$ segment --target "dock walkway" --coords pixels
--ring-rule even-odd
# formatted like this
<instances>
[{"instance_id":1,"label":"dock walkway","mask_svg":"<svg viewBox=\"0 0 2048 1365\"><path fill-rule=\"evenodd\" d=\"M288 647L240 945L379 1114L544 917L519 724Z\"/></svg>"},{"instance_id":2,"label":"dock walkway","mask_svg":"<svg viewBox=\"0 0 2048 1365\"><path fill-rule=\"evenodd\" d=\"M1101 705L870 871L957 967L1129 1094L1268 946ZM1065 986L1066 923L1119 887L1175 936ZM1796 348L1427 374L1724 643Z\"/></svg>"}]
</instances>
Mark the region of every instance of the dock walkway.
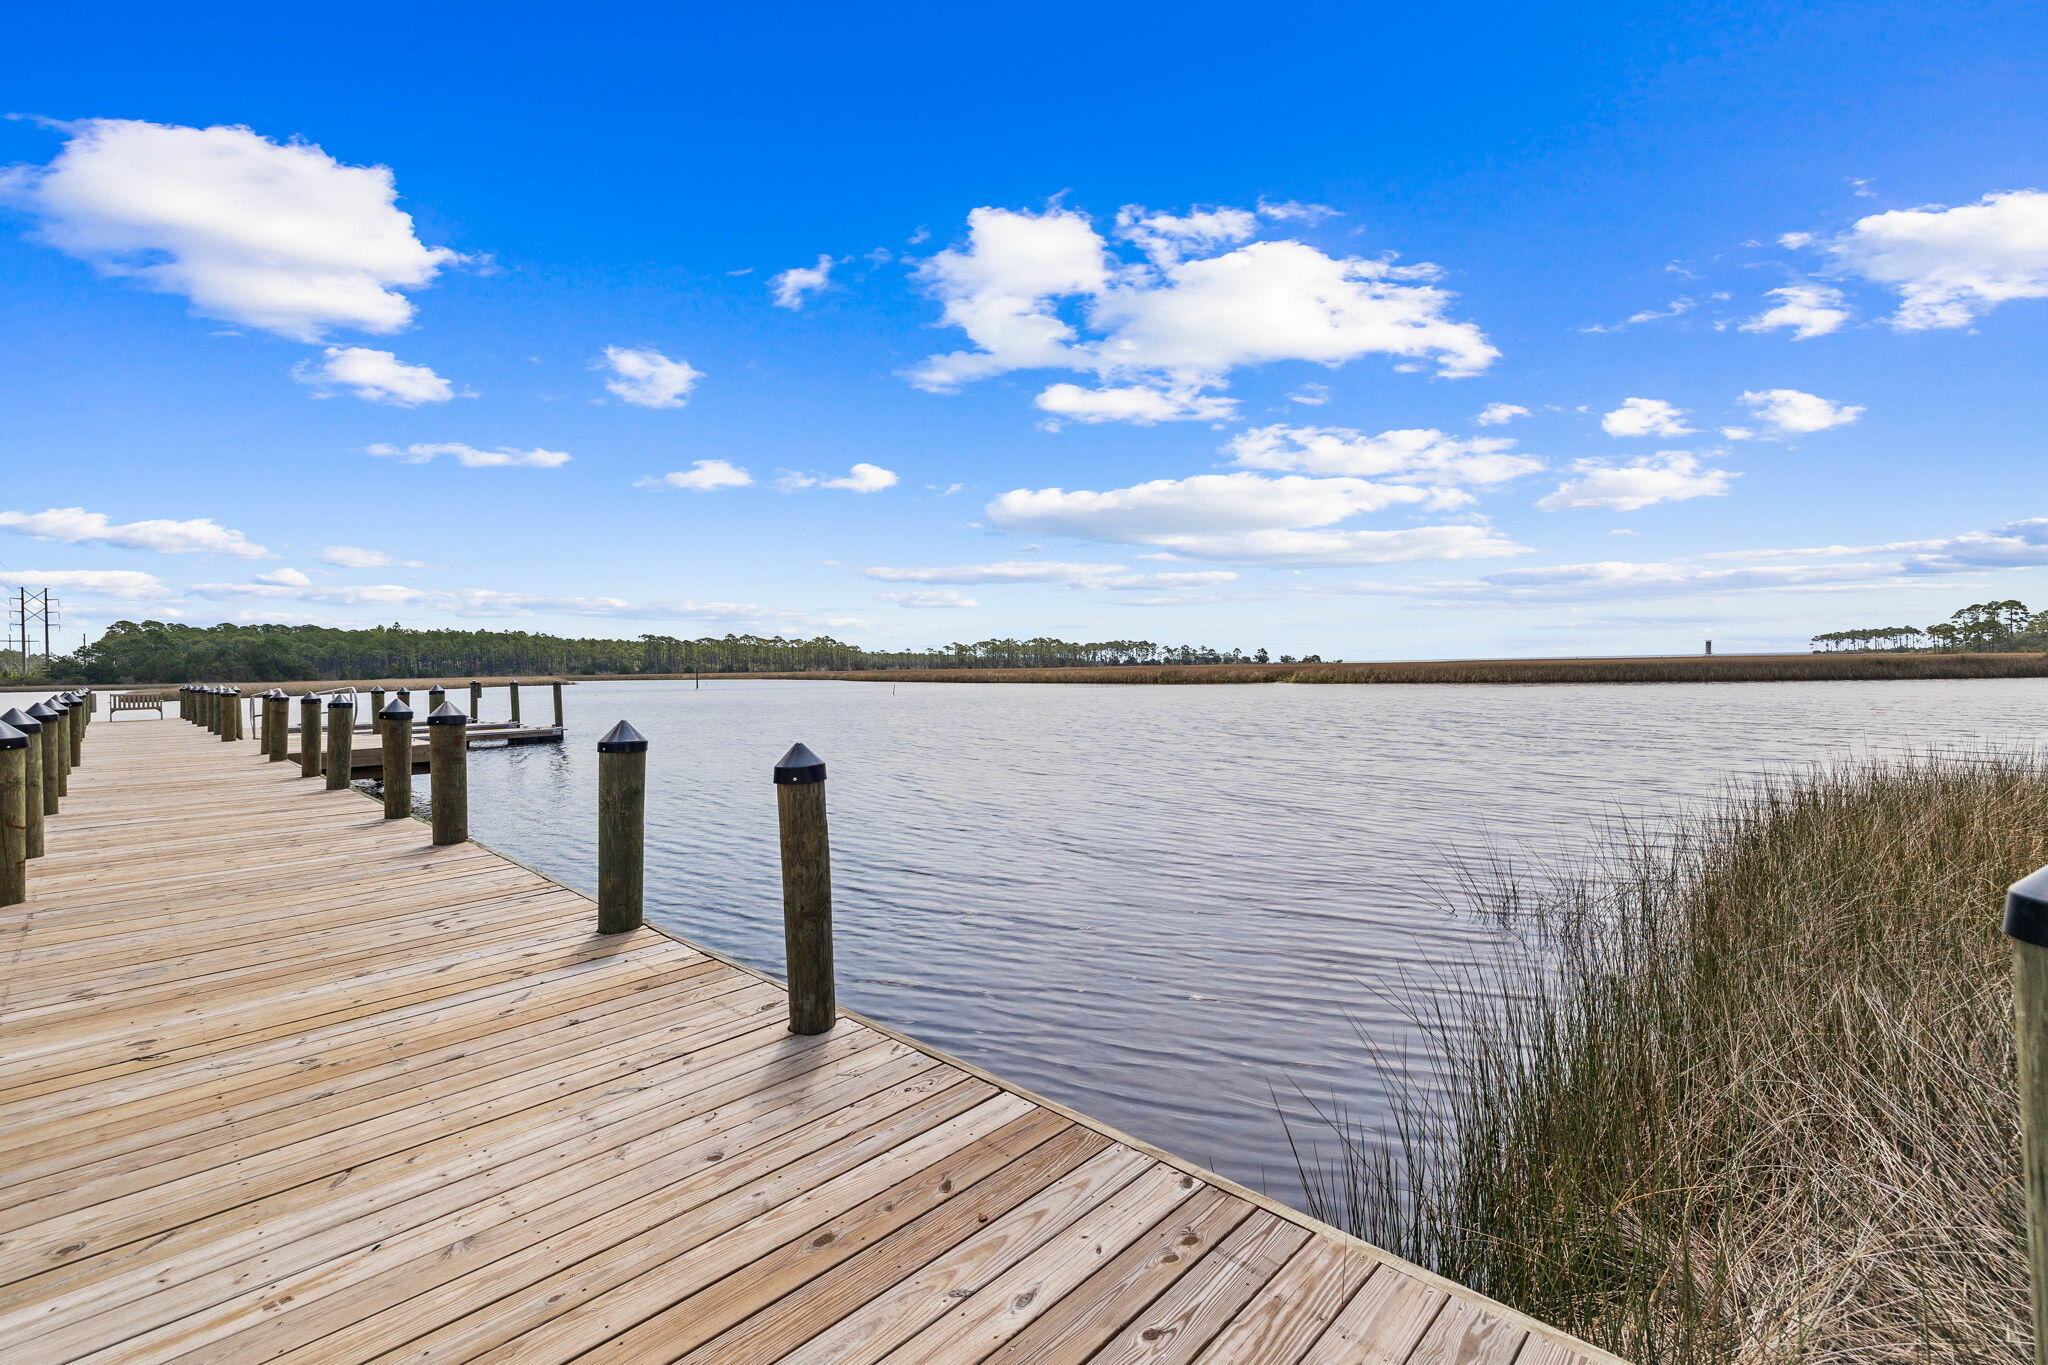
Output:
<instances>
[{"instance_id":1,"label":"dock walkway","mask_svg":"<svg viewBox=\"0 0 2048 1365\"><path fill-rule=\"evenodd\" d=\"M94 725L25 903L0 912L0 1352L11 1365L66 1361L413 1361L968 1362L1404 1362L1408 1365L1569 1365L1614 1359L1246 1191L851 1015L815 1038L789 1034L779 985L655 929L598 937L590 900L473 843L436 849L416 821L383 821L377 806L186 724L126 720Z\"/></svg>"}]
</instances>

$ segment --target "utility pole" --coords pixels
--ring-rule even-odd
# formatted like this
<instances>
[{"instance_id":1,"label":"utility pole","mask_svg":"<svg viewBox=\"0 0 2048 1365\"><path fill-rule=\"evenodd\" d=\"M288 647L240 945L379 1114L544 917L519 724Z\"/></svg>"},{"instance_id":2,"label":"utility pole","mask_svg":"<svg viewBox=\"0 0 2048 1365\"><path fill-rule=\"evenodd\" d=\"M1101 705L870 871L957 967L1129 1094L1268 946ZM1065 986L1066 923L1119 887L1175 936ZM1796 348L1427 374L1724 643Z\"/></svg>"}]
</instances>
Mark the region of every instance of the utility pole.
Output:
<instances>
[{"instance_id":1,"label":"utility pole","mask_svg":"<svg viewBox=\"0 0 2048 1365\"><path fill-rule=\"evenodd\" d=\"M51 632L58 618L59 603L51 597L49 589L33 590L18 586L14 613L21 657L21 668L24 675L28 674L34 636L34 624L40 623L45 664L52 657Z\"/></svg>"}]
</instances>

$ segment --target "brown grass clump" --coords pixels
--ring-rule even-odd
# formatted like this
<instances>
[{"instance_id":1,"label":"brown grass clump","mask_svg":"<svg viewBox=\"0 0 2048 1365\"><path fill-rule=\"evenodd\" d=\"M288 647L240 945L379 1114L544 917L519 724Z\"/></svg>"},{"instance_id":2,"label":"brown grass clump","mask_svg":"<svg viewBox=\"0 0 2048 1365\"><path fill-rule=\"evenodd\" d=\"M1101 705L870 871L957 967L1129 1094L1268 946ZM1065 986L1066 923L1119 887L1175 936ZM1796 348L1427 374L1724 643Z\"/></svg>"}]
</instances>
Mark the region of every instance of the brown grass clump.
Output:
<instances>
[{"instance_id":1,"label":"brown grass clump","mask_svg":"<svg viewBox=\"0 0 2048 1365\"><path fill-rule=\"evenodd\" d=\"M1685 656L1600 659L1468 660L1364 663L1169 665L1116 667L920 669L749 674L744 676L858 681L1155 684L1349 683L1354 684L1469 684L1731 682L2048 677L2048 655L1965 653L1843 653L1824 654Z\"/></svg>"},{"instance_id":2,"label":"brown grass clump","mask_svg":"<svg viewBox=\"0 0 2048 1365\"><path fill-rule=\"evenodd\" d=\"M2039 755L1986 754L1868 764L1772 780L1655 836L1638 829L1600 866L1526 885L1498 867L1475 881L1488 907L1527 929L1543 965L1510 970L1502 992L1451 1004L1428 1020L1460 1077L1447 1112L1413 1106L1393 1138L1339 1123L1337 1160L1307 1165L1318 1214L1644 1365L1874 1365L1895 1362L2019 1365L2031 1358L2007 945L1998 929L2003 887L2048 859L2048 766Z\"/></svg>"}]
</instances>

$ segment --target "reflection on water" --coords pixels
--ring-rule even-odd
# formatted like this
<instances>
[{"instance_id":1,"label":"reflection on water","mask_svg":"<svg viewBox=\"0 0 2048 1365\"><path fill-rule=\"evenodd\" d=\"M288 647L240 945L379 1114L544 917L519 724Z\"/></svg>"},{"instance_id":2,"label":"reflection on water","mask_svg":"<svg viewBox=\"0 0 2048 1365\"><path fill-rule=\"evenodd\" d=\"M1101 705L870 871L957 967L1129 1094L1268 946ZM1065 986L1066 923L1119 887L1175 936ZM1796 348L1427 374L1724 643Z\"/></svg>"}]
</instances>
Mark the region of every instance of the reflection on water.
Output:
<instances>
[{"instance_id":1,"label":"reflection on water","mask_svg":"<svg viewBox=\"0 0 2048 1365\"><path fill-rule=\"evenodd\" d=\"M1835 755L1984 742L2032 743L2048 700L2043 680L1625 686L1155 686L716 682L583 684L566 690L570 744L472 755L472 833L575 886L594 890L595 739L621 717L649 736L648 914L682 934L780 974L780 906L771 764L794 739L808 743L829 761L841 1002L1150 1141L1292 1201L1299 1194L1276 1102L1303 1113L1299 1091L1367 1116L1386 1112L1373 1055L1412 1060L1411 1084L1432 1079L1395 990L1453 973L1483 951L1491 929L1445 908L1455 862L1496 845L1541 853L1579 845L1613 812L1662 813L1758 769Z\"/></svg>"}]
</instances>

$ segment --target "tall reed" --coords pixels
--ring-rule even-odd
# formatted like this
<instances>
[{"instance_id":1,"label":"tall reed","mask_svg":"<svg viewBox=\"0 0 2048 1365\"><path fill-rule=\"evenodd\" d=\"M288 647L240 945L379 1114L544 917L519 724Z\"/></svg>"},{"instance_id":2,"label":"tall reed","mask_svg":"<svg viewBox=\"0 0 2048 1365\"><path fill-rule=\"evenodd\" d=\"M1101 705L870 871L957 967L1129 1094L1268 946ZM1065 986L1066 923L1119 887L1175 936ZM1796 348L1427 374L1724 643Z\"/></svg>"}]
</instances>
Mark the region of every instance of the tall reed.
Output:
<instances>
[{"instance_id":1,"label":"tall reed","mask_svg":"<svg viewBox=\"0 0 2048 1365\"><path fill-rule=\"evenodd\" d=\"M2048 764L2040 755L1999 752L1863 763L1773 778L1664 828L1633 827L1596 862L1527 882L1502 866L1482 870L1468 888L1487 910L1520 927L1527 954L1499 964L1498 989L1474 989L1425 1016L1457 1079L1447 1105L1412 1104L1390 1134L1339 1120L1333 1158L1304 1162L1318 1215L1645 1365L2017 1363L2030 1359L2007 949L1998 927L2003 886L2048 859Z\"/></svg>"}]
</instances>

